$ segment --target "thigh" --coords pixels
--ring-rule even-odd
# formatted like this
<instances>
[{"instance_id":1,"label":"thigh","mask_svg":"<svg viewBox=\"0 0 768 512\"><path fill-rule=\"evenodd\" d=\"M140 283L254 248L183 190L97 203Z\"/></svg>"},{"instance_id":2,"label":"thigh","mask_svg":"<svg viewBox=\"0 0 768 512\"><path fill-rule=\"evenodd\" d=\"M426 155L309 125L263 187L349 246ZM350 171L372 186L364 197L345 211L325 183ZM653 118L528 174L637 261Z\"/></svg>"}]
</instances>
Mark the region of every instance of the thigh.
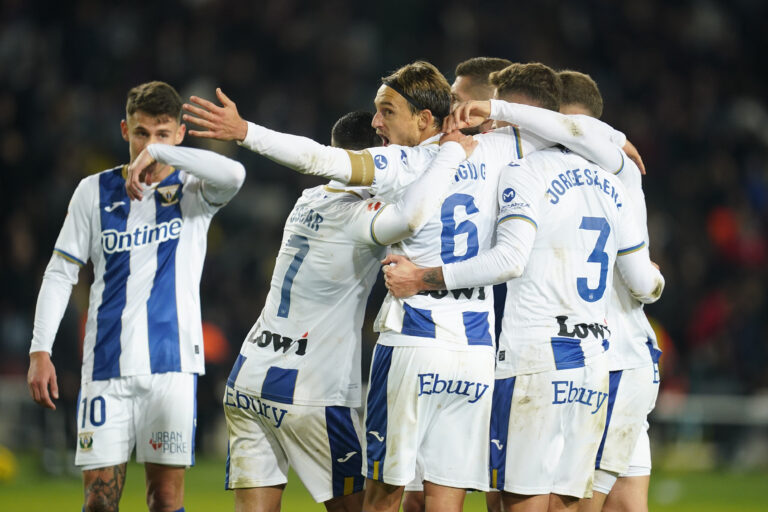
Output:
<instances>
[{"instance_id":1,"label":"thigh","mask_svg":"<svg viewBox=\"0 0 768 512\"><path fill-rule=\"evenodd\" d=\"M131 377L84 383L78 396L77 421L78 440L75 463L84 470L89 470L119 465L128 461L135 442L135 432L133 426L133 411L131 391Z\"/></svg>"},{"instance_id":2,"label":"thigh","mask_svg":"<svg viewBox=\"0 0 768 512\"><path fill-rule=\"evenodd\" d=\"M136 456L138 462L147 462L169 466L194 466L194 441L196 426L196 406L197 374L171 372L138 377L137 395L134 401L134 416L136 436Z\"/></svg>"},{"instance_id":3,"label":"thigh","mask_svg":"<svg viewBox=\"0 0 768 512\"><path fill-rule=\"evenodd\" d=\"M282 407L275 409L268 407L259 399L237 390L227 387L224 396L224 411L228 434L228 453L226 466L225 487L229 489L246 489L286 485L289 466L288 459L274 432L274 425L281 427L288 410Z\"/></svg>"},{"instance_id":4,"label":"thigh","mask_svg":"<svg viewBox=\"0 0 768 512\"><path fill-rule=\"evenodd\" d=\"M621 474L628 470L637 445L642 442L641 435L645 432L647 415L653 409L658 391L658 382L654 382L654 368L652 364L641 368L610 372L609 406L607 412L606 424L596 460L596 468Z\"/></svg>"}]
</instances>

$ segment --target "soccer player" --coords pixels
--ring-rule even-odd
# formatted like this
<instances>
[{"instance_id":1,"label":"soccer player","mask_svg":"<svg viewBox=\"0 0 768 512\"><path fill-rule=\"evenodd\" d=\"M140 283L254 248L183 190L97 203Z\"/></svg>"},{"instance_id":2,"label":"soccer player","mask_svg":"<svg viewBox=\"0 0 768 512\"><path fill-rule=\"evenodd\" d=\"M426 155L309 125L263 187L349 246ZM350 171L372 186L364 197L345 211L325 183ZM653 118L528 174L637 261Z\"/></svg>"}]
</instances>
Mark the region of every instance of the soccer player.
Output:
<instances>
[{"instance_id":1,"label":"soccer player","mask_svg":"<svg viewBox=\"0 0 768 512\"><path fill-rule=\"evenodd\" d=\"M85 493L84 511L117 510L125 479L126 464L135 445L137 461L145 463L147 503L150 511L183 511L184 469L194 464L197 375L204 373L203 346L199 292L208 227L214 214L235 195L246 177L242 164L209 151L178 147L186 132L180 121L182 101L174 88L163 82L148 82L129 90L125 118L120 124L122 135L129 145L130 163L83 178L75 191L39 293L30 352L29 388L36 403L55 410L54 400L58 397L55 369L50 358L55 336L80 267L90 258L94 266L83 351L82 380L77 416L79 440L75 463L82 468Z\"/></svg>"},{"instance_id":2,"label":"soccer player","mask_svg":"<svg viewBox=\"0 0 768 512\"><path fill-rule=\"evenodd\" d=\"M648 512L647 499L651 468L650 445L647 430L647 416L654 407L659 387L658 359L661 354L652 329L643 311L643 303L635 299L615 270L607 321L611 329L610 345L607 356L610 379L607 421L596 460L593 497L580 503L580 510L589 511ZM561 112L601 118L603 101L596 83L590 76L576 71L566 70L559 73L564 85ZM632 162L628 163L618 176L627 190L626 201L631 202L646 244L648 240L646 221L647 215L639 168Z\"/></svg>"},{"instance_id":3,"label":"soccer player","mask_svg":"<svg viewBox=\"0 0 768 512\"><path fill-rule=\"evenodd\" d=\"M323 503L329 511L360 511L363 501L361 432L355 407L361 406L361 330L366 301L374 284L385 246L412 235L440 204L452 185L457 166L477 143L457 132L441 139L441 148L432 164L441 172L426 171L409 188L400 203L384 204L377 200L367 200L367 191L335 182L305 190L286 220L284 236L264 309L245 340L228 381L224 401L229 437L226 488L235 490L236 511L278 510L290 467L295 470L315 500ZM355 151L372 145L371 114L359 112L342 117L333 128L332 145Z\"/></svg>"},{"instance_id":4,"label":"soccer player","mask_svg":"<svg viewBox=\"0 0 768 512\"><path fill-rule=\"evenodd\" d=\"M451 87L454 104L471 100L488 100L492 98L494 93L494 88L489 79L490 73L501 70L513 63L507 59L488 57L475 57L458 63L455 69L455 79ZM425 509L422 478L418 474L414 481L405 486L405 493L402 505L404 512L419 512ZM496 322L496 334L499 332L506 289L504 285L497 285L493 287ZM489 120L472 128L463 130L464 133L481 133L491 129L493 121ZM487 493L488 510L498 510L498 493Z\"/></svg>"},{"instance_id":5,"label":"soccer player","mask_svg":"<svg viewBox=\"0 0 768 512\"><path fill-rule=\"evenodd\" d=\"M488 428L493 362L493 313L489 290L483 287L421 296L407 302L386 298L376 324L381 333L372 365L366 415L366 491L364 510L394 510L399 506L403 487L415 477L417 465L424 476L427 510L459 510L466 488L487 489ZM378 198L398 195L435 156L434 142L450 104L450 88L442 75L429 63L415 62L384 78L375 100L377 112L372 123L387 147L355 152L325 147L305 138L281 134L242 120L233 103L221 94L222 108L195 96L185 108L200 117L184 117L207 130L191 134L242 141L244 145L283 164L306 173L320 175L348 184L368 185ZM426 262L461 261L490 246L496 212L496 188L500 169L526 152L552 144L511 127L477 137L480 144L468 161L460 165L455 177L456 187L417 235L392 247ZM597 159L611 160L611 166L620 164L620 155L610 143L594 139L586 128L574 130L575 124L563 123L564 116L552 111L551 139L574 146ZM454 446L450 454L443 449L446 442Z\"/></svg>"},{"instance_id":6,"label":"soccer player","mask_svg":"<svg viewBox=\"0 0 768 512\"><path fill-rule=\"evenodd\" d=\"M397 263L384 269L389 290L401 298L423 290L453 289L509 281L507 300L498 354L491 431L491 485L502 490L504 510L576 510L578 499L591 492L591 471L605 419L608 379L603 350L608 333L604 320L614 261L620 253L619 266L635 297L646 302L659 298L664 279L652 265L628 203L624 203L625 191L618 179L569 151L553 148L530 155L503 173L498 191L499 216L496 247L471 259L431 268L417 268L399 255L390 255L384 263ZM541 84L559 81L554 71L538 64L514 65L491 76L499 98L559 109L559 93L543 94Z\"/></svg>"}]
</instances>

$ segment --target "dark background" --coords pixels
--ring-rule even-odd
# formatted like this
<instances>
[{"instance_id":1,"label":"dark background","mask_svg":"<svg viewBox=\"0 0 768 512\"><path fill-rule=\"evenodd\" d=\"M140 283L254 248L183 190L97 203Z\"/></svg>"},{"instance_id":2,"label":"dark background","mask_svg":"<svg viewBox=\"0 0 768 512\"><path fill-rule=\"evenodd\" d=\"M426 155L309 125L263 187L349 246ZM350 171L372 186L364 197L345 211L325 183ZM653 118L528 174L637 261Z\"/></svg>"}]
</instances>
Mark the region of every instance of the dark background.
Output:
<instances>
[{"instance_id":1,"label":"dark background","mask_svg":"<svg viewBox=\"0 0 768 512\"><path fill-rule=\"evenodd\" d=\"M218 85L236 102L243 117L271 128L308 136L327 144L333 122L348 110L370 109L381 76L416 58L432 61L452 82L456 63L473 56L497 56L520 62L541 61L557 69L569 68L589 73L599 84L605 101L604 120L627 133L644 158L649 174L644 178L653 259L659 263L668 283L663 300L647 308L664 348L663 388L694 394L754 394L768 387L767 233L768 193L768 125L766 73L768 3L758 0L627 1L444 2L263 1L100 2L96 1L40 2L1 0L0 5L0 150L2 231L0 313L0 376L26 374L36 295L72 193L81 177L128 161L128 150L118 131L128 88L156 78L173 84L186 100L191 93L212 99ZM227 341L222 345L207 340L211 375L201 382L201 414L218 415L219 380L227 375L243 338L261 310L282 231L282 222L302 188L319 183L229 143L207 146L242 161L249 173L242 191L213 221L202 285L203 319ZM73 405L79 383L79 343L90 275L84 270L53 349L65 401ZM367 326L366 347L375 340ZM200 145L189 136L184 144Z\"/></svg>"}]
</instances>

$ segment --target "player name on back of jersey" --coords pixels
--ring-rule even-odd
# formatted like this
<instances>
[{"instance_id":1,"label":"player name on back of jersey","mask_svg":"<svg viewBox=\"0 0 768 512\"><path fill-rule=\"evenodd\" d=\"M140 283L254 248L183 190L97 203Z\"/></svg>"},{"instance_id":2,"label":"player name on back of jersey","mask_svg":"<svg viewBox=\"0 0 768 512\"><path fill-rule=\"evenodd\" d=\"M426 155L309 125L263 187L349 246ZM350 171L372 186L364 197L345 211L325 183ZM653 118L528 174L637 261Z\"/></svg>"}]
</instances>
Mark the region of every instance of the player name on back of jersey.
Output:
<instances>
[{"instance_id":1,"label":"player name on back of jersey","mask_svg":"<svg viewBox=\"0 0 768 512\"><path fill-rule=\"evenodd\" d=\"M181 233L183 222L179 217L171 220L154 225L145 224L137 227L131 232L122 232L112 229L103 230L101 238L103 250L109 254L117 252L129 251L133 249L146 245L161 243L173 239L178 239Z\"/></svg>"},{"instance_id":2,"label":"player name on back of jersey","mask_svg":"<svg viewBox=\"0 0 768 512\"><path fill-rule=\"evenodd\" d=\"M303 225L312 230L317 232L324 219L320 214L313 209L305 206L296 206L291 213L288 219L288 223Z\"/></svg>"},{"instance_id":3,"label":"player name on back of jersey","mask_svg":"<svg viewBox=\"0 0 768 512\"><path fill-rule=\"evenodd\" d=\"M610 181L608 175L600 176L598 172L589 168L568 170L563 173L558 174L557 178L551 181L550 186L547 190L547 195L551 204L558 204L560 201L560 197L564 195L572 188L584 186L593 186L601 190L607 195L611 197L618 208L622 208L622 202L618 192Z\"/></svg>"}]
</instances>

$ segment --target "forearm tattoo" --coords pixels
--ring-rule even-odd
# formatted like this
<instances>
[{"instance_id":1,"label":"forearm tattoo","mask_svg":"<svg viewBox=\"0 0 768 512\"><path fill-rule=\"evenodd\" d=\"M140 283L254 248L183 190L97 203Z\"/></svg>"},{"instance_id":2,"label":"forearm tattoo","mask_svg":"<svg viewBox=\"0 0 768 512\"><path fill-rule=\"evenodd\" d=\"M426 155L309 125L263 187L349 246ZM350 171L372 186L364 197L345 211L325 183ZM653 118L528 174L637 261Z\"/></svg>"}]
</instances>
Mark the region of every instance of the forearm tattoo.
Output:
<instances>
[{"instance_id":1,"label":"forearm tattoo","mask_svg":"<svg viewBox=\"0 0 768 512\"><path fill-rule=\"evenodd\" d=\"M445 284L443 276L442 269L438 267L433 269L426 270L423 275L422 280L428 289L445 289Z\"/></svg>"},{"instance_id":2,"label":"forearm tattoo","mask_svg":"<svg viewBox=\"0 0 768 512\"><path fill-rule=\"evenodd\" d=\"M107 512L117 512L121 495L123 490L125 480L127 463L97 470L98 476L85 488L85 511L88 512L95 510Z\"/></svg>"}]
</instances>

